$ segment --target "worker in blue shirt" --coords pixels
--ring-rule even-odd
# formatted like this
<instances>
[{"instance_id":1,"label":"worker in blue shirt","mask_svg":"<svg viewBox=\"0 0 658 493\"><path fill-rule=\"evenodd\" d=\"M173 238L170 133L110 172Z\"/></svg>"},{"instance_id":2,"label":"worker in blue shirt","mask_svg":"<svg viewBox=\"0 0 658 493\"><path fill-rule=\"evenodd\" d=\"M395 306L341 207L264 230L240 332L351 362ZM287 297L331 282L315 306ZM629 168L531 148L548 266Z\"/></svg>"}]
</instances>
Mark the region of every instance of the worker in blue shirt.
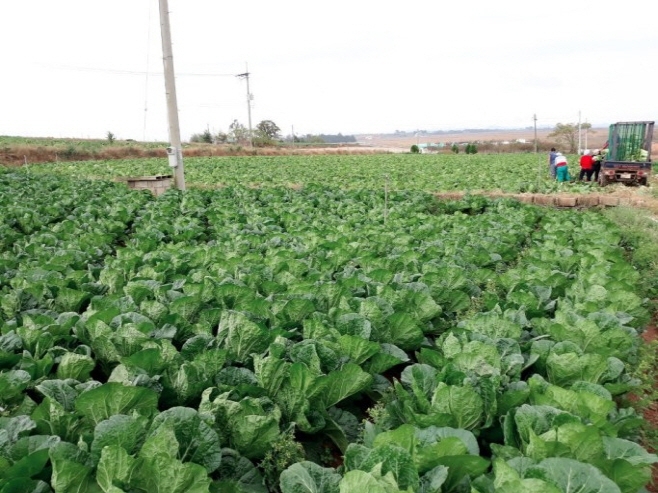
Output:
<instances>
[{"instance_id":1,"label":"worker in blue shirt","mask_svg":"<svg viewBox=\"0 0 658 493\"><path fill-rule=\"evenodd\" d=\"M551 178L554 179L556 178L556 170L555 161L557 153L555 148L554 147L550 149L549 158L549 170Z\"/></svg>"}]
</instances>

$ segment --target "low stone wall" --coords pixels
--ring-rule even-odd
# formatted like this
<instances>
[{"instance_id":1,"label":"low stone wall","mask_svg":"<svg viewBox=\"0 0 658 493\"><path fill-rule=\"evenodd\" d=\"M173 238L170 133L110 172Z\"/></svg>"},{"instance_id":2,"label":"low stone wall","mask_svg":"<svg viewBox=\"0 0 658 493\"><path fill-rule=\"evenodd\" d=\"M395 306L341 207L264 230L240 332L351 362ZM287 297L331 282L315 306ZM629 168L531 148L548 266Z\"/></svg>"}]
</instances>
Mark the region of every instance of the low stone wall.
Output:
<instances>
[{"instance_id":1,"label":"low stone wall","mask_svg":"<svg viewBox=\"0 0 658 493\"><path fill-rule=\"evenodd\" d=\"M624 205L629 206L641 207L647 204L647 200L643 198L633 197L621 197L604 194L533 194L529 193L513 194L509 194L498 192L484 192L480 193L472 193L469 195L479 195L491 198L512 198L524 203L546 206L559 207L591 207ZM458 200L469 194L462 192L446 192L444 193L434 193L437 198L443 200Z\"/></svg>"}]
</instances>

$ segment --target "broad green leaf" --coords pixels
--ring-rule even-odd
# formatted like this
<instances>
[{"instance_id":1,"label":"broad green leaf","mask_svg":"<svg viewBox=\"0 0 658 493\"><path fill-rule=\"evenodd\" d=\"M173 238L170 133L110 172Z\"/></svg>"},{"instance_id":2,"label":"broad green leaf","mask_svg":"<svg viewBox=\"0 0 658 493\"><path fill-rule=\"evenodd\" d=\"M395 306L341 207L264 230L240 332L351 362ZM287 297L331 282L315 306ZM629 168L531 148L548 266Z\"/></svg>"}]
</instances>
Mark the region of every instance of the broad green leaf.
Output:
<instances>
[{"instance_id":1,"label":"broad green leaf","mask_svg":"<svg viewBox=\"0 0 658 493\"><path fill-rule=\"evenodd\" d=\"M427 445L424 447L419 447L415 459L419 474L423 474L438 466L438 459L442 457L451 456L460 456L468 454L468 450L465 444L457 437L446 437L441 440L432 444Z\"/></svg>"},{"instance_id":2,"label":"broad green leaf","mask_svg":"<svg viewBox=\"0 0 658 493\"><path fill-rule=\"evenodd\" d=\"M416 429L413 425L405 424L395 429L379 433L375 438L373 444L373 448L387 444L395 445L402 448L408 452L413 456L416 451L416 439L415 435Z\"/></svg>"},{"instance_id":3,"label":"broad green leaf","mask_svg":"<svg viewBox=\"0 0 658 493\"><path fill-rule=\"evenodd\" d=\"M245 314L238 312L229 310L222 313L217 336L218 341L222 344L222 347L228 350L231 357L241 363L245 363L252 353L259 354L266 350L270 343L271 335L264 327L251 321Z\"/></svg>"},{"instance_id":4,"label":"broad green leaf","mask_svg":"<svg viewBox=\"0 0 658 493\"><path fill-rule=\"evenodd\" d=\"M393 344L403 349L409 350L418 349L424 339L423 332L419 326L417 320L410 314L403 312L396 312L386 318L384 325L381 329L373 330L373 334L372 339L382 343L388 343Z\"/></svg>"},{"instance_id":5,"label":"broad green leaf","mask_svg":"<svg viewBox=\"0 0 658 493\"><path fill-rule=\"evenodd\" d=\"M194 462L206 468L207 472L211 473L219 467L221 459L221 448L218 434L204 422L196 410L183 407L174 407L160 413L152 421L148 436L152 436L157 433L160 427L165 427L173 430L179 447L177 458L182 462Z\"/></svg>"},{"instance_id":6,"label":"broad green leaf","mask_svg":"<svg viewBox=\"0 0 658 493\"><path fill-rule=\"evenodd\" d=\"M459 456L447 456L436 459L437 466L444 466L448 468L448 477L445 483L442 487L442 491L449 492L453 491L458 484L466 477L474 478L486 472L489 466L489 461L479 456L467 455Z\"/></svg>"},{"instance_id":7,"label":"broad green leaf","mask_svg":"<svg viewBox=\"0 0 658 493\"><path fill-rule=\"evenodd\" d=\"M354 363L360 365L373 356L378 353L380 349L380 345L375 342L370 341L351 335L341 335L338 341L343 353Z\"/></svg>"},{"instance_id":8,"label":"broad green leaf","mask_svg":"<svg viewBox=\"0 0 658 493\"><path fill-rule=\"evenodd\" d=\"M357 365L353 363L348 363L339 370L332 372L324 378L326 382L322 398L325 408L329 408L348 397L362 391L366 390L372 383L373 379L371 375L365 372Z\"/></svg>"},{"instance_id":9,"label":"broad green leaf","mask_svg":"<svg viewBox=\"0 0 658 493\"><path fill-rule=\"evenodd\" d=\"M144 440L146 432L144 420L136 417L124 415L114 415L105 420L100 422L94 429L94 436L90 451L94 465L100 459L102 451L104 447L113 446L119 446L129 454L135 453Z\"/></svg>"},{"instance_id":10,"label":"broad green leaf","mask_svg":"<svg viewBox=\"0 0 658 493\"><path fill-rule=\"evenodd\" d=\"M436 466L420 477L420 482L419 493L440 493L442 485L444 484L448 477L448 468L444 466Z\"/></svg>"},{"instance_id":11,"label":"broad green leaf","mask_svg":"<svg viewBox=\"0 0 658 493\"><path fill-rule=\"evenodd\" d=\"M455 427L467 429L474 429L479 425L483 417L483 401L479 394L471 387L462 387L454 385L448 385L440 383L433 395L431 405L431 413L438 413L452 416L452 421Z\"/></svg>"},{"instance_id":12,"label":"broad green leaf","mask_svg":"<svg viewBox=\"0 0 658 493\"><path fill-rule=\"evenodd\" d=\"M548 458L536 465L529 467L526 471L526 478L534 478L542 480L557 487L564 493L620 493L619 487L611 480L605 476L595 467L572 459L564 458Z\"/></svg>"},{"instance_id":13,"label":"broad green leaf","mask_svg":"<svg viewBox=\"0 0 658 493\"><path fill-rule=\"evenodd\" d=\"M364 370L365 370L372 374L377 374L382 373L389 369L402 363L408 362L409 358L403 350L393 344L383 343L381 345L381 350L368 360L364 365Z\"/></svg>"},{"instance_id":14,"label":"broad green leaf","mask_svg":"<svg viewBox=\"0 0 658 493\"><path fill-rule=\"evenodd\" d=\"M273 356L262 357L260 356L254 356L254 371L258 381L259 385L265 389L270 397L274 397L283 383L287 375L290 365L288 362Z\"/></svg>"},{"instance_id":15,"label":"broad green leaf","mask_svg":"<svg viewBox=\"0 0 658 493\"><path fill-rule=\"evenodd\" d=\"M647 452L643 447L636 443L624 439L613 437L602 437L605 457L609 459L623 459L634 465L650 465L658 462L658 457L654 454Z\"/></svg>"},{"instance_id":16,"label":"broad green leaf","mask_svg":"<svg viewBox=\"0 0 658 493\"><path fill-rule=\"evenodd\" d=\"M399 487L405 489L409 487L416 489L419 484L419 478L412 455L407 450L392 444L383 444L372 449L353 443L347 449L345 456L345 466L348 471L356 469L367 472L371 472L377 467L381 468L381 474L392 473Z\"/></svg>"},{"instance_id":17,"label":"broad green leaf","mask_svg":"<svg viewBox=\"0 0 658 493\"><path fill-rule=\"evenodd\" d=\"M156 454L147 456L140 454L135 463L131 484L141 491L156 493L208 493L211 481L204 466L193 463L183 463L176 459L163 455Z\"/></svg>"},{"instance_id":18,"label":"broad green leaf","mask_svg":"<svg viewBox=\"0 0 658 493\"><path fill-rule=\"evenodd\" d=\"M60 379L72 379L83 382L89 379L91 371L93 370L96 364L94 360L89 356L75 353L67 352L62 357L57 369L57 377Z\"/></svg>"},{"instance_id":19,"label":"broad green leaf","mask_svg":"<svg viewBox=\"0 0 658 493\"><path fill-rule=\"evenodd\" d=\"M372 324L363 315L356 313L348 313L340 316L336 321L336 328L341 334L359 337L365 340L369 340L372 332Z\"/></svg>"},{"instance_id":20,"label":"broad green leaf","mask_svg":"<svg viewBox=\"0 0 658 493\"><path fill-rule=\"evenodd\" d=\"M372 473L360 470L353 470L347 472L339 483L339 493L397 493L401 492L393 480L386 481L373 475Z\"/></svg>"},{"instance_id":21,"label":"broad green leaf","mask_svg":"<svg viewBox=\"0 0 658 493\"><path fill-rule=\"evenodd\" d=\"M95 425L115 414L129 414L134 411L146 416L152 415L157 409L158 395L153 391L143 387L131 387L116 383L107 383L83 393L76 399L75 404L76 411L90 420Z\"/></svg>"},{"instance_id":22,"label":"broad green leaf","mask_svg":"<svg viewBox=\"0 0 658 493\"><path fill-rule=\"evenodd\" d=\"M294 298L288 301L281 312L281 314L288 323L295 324L299 324L305 318L315 311L315 307L311 301L307 299L298 298Z\"/></svg>"},{"instance_id":23,"label":"broad green leaf","mask_svg":"<svg viewBox=\"0 0 658 493\"><path fill-rule=\"evenodd\" d=\"M94 479L92 467L86 465L81 461L81 457L76 456L76 447L71 444L61 444L66 446L58 448L52 446L49 451L50 460L52 465L52 472L51 485L55 493L66 493L70 492L83 493L99 493L102 491Z\"/></svg>"},{"instance_id":24,"label":"broad green leaf","mask_svg":"<svg viewBox=\"0 0 658 493\"><path fill-rule=\"evenodd\" d=\"M115 481L121 484L129 484L131 476L133 475L136 462L134 458L130 456L122 446L118 445L108 445L102 449L96 473L96 479L101 489L106 493L112 493Z\"/></svg>"},{"instance_id":25,"label":"broad green leaf","mask_svg":"<svg viewBox=\"0 0 658 493\"><path fill-rule=\"evenodd\" d=\"M264 484L264 481L259 471L252 462L232 449L224 448L222 451L221 463L219 468L216 472L220 479L214 482L211 491L219 493L224 491L232 493L267 493L267 489Z\"/></svg>"},{"instance_id":26,"label":"broad green leaf","mask_svg":"<svg viewBox=\"0 0 658 493\"><path fill-rule=\"evenodd\" d=\"M332 469L322 467L312 462L306 461L293 464L281 473L279 481L279 485L282 493L338 493L339 489L338 485L341 480L341 475L337 473Z\"/></svg>"},{"instance_id":27,"label":"broad green leaf","mask_svg":"<svg viewBox=\"0 0 658 493\"><path fill-rule=\"evenodd\" d=\"M445 438L452 437L458 438L465 446L469 454L474 455L480 455L479 445L475 436L472 432L461 428L441 427L430 426L430 427L422 429L416 429L415 434L418 441L418 446L423 447L437 442Z\"/></svg>"},{"instance_id":28,"label":"broad green leaf","mask_svg":"<svg viewBox=\"0 0 658 493\"><path fill-rule=\"evenodd\" d=\"M31 379L30 374L23 370L11 370L0 374L0 402L11 403L22 397L22 393L27 387Z\"/></svg>"},{"instance_id":29,"label":"broad green leaf","mask_svg":"<svg viewBox=\"0 0 658 493\"><path fill-rule=\"evenodd\" d=\"M49 493L53 491L45 481L28 479L24 478L11 479L4 482L0 493Z\"/></svg>"}]
</instances>

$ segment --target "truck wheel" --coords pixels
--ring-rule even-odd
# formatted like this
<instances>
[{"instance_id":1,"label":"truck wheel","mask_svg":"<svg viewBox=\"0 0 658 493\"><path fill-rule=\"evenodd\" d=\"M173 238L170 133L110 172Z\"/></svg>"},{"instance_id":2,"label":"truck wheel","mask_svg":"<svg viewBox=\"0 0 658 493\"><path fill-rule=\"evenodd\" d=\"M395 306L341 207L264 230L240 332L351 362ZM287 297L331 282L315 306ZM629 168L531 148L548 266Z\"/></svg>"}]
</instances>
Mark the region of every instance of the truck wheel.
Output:
<instances>
[{"instance_id":1,"label":"truck wheel","mask_svg":"<svg viewBox=\"0 0 658 493\"><path fill-rule=\"evenodd\" d=\"M601 174L599 177L599 184L601 187L605 187L608 183L608 181L605 175Z\"/></svg>"},{"instance_id":2,"label":"truck wheel","mask_svg":"<svg viewBox=\"0 0 658 493\"><path fill-rule=\"evenodd\" d=\"M647 179L645 178L640 178L642 179L638 180L639 185L643 186L647 186Z\"/></svg>"}]
</instances>

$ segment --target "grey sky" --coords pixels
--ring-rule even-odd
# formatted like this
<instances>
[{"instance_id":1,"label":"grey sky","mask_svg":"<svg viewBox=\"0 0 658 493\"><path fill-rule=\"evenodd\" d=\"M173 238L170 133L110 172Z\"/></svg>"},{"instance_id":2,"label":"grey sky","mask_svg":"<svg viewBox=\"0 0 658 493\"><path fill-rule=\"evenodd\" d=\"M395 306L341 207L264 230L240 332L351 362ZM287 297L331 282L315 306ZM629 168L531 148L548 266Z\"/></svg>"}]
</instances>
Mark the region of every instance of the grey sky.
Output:
<instances>
[{"instance_id":1,"label":"grey sky","mask_svg":"<svg viewBox=\"0 0 658 493\"><path fill-rule=\"evenodd\" d=\"M580 109L583 121L606 123L622 120L654 120L658 114L658 101L650 90L658 54L658 31L646 0L610 3L579 0L527 1L471 1L408 0L403 2L361 0L320 2L290 0L237 2L205 0L169 0L182 139L207 128L224 132L235 118L247 125L246 83L233 76L250 68L253 124L268 118L278 124L283 134L298 133L372 133L398 130L530 126L535 112L540 126L577 120ZM18 2L3 0L0 9L3 74L0 78L0 134L63 137L104 137L109 130L120 138L167 140L167 128L159 19L158 0L26 0ZM225 74L216 77L188 74Z\"/></svg>"}]
</instances>

